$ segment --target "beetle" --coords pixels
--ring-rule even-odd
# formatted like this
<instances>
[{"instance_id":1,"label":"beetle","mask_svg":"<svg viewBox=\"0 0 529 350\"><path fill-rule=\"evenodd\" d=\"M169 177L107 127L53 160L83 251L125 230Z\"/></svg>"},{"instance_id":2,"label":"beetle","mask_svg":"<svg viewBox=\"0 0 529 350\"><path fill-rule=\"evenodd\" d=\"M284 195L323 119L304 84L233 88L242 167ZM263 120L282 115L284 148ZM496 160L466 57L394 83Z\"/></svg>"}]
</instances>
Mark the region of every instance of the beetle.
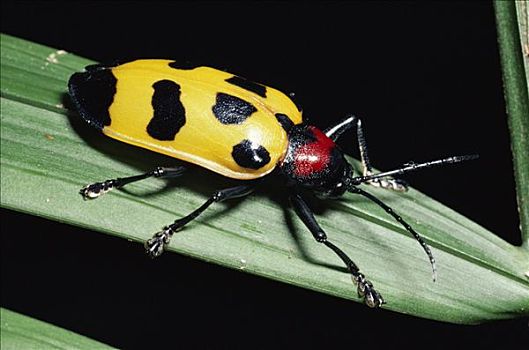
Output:
<instances>
[{"instance_id":1,"label":"beetle","mask_svg":"<svg viewBox=\"0 0 529 350\"><path fill-rule=\"evenodd\" d=\"M301 111L289 97L280 91L227 72L208 67L179 64L175 60L146 59L120 64L87 66L83 72L74 73L69 79L68 88L71 99L82 119L112 138L192 163L227 177L240 180L240 185L216 191L196 210L166 226L145 243L146 252L153 258L162 254L173 234L197 217L213 203L246 196L252 193L263 177L275 173L283 177L295 212L316 240L332 250L344 263L357 286L357 293L369 307L377 308L386 302L349 256L331 241L316 220L304 197L307 191L323 198L336 198L347 192L359 194L376 203L404 227L418 242L427 255L431 265L434 282L436 278L436 264L430 248L418 233L391 208L358 185L367 184L397 191L406 191L405 182L391 177L424 168L475 159L476 155L457 156L421 163L408 163L398 169L375 174L370 163L361 120L351 115L323 131L304 122ZM158 167L149 172L133 176L108 180L87 185L79 191L85 199L93 199L111 190L148 178L172 178L184 174L185 167L179 166L174 168ZM362 174L356 175L336 142L345 131L355 127L363 169Z\"/></svg>"}]
</instances>

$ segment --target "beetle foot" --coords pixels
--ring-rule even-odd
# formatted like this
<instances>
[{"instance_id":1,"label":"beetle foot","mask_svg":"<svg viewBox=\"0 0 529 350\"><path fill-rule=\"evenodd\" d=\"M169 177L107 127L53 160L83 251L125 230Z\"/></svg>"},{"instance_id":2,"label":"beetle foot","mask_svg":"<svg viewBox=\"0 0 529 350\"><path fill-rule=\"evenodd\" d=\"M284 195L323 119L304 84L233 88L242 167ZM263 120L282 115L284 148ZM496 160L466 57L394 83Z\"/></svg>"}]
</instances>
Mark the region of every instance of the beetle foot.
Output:
<instances>
[{"instance_id":1,"label":"beetle foot","mask_svg":"<svg viewBox=\"0 0 529 350\"><path fill-rule=\"evenodd\" d=\"M360 273L353 280L358 286L357 290L359 296L364 298L364 302L368 307L373 308L377 308L386 303L381 295L381 294L376 291L373 287L372 283L366 279L364 275Z\"/></svg>"},{"instance_id":2,"label":"beetle foot","mask_svg":"<svg viewBox=\"0 0 529 350\"><path fill-rule=\"evenodd\" d=\"M108 181L94 183L86 186L81 189L79 193L82 195L85 200L89 199L93 199L97 198L103 194L104 194L115 188L115 180L106 180Z\"/></svg>"},{"instance_id":3,"label":"beetle foot","mask_svg":"<svg viewBox=\"0 0 529 350\"><path fill-rule=\"evenodd\" d=\"M155 258L160 256L164 251L166 245L168 245L174 231L169 227L165 227L162 231L158 232L150 239L145 242L145 246L146 252L151 258Z\"/></svg>"},{"instance_id":4,"label":"beetle foot","mask_svg":"<svg viewBox=\"0 0 529 350\"><path fill-rule=\"evenodd\" d=\"M372 180L367 182L368 184L373 186L392 190L398 192L406 192L408 189L408 184L406 181L399 179L391 177L384 177L386 178L374 179Z\"/></svg>"}]
</instances>

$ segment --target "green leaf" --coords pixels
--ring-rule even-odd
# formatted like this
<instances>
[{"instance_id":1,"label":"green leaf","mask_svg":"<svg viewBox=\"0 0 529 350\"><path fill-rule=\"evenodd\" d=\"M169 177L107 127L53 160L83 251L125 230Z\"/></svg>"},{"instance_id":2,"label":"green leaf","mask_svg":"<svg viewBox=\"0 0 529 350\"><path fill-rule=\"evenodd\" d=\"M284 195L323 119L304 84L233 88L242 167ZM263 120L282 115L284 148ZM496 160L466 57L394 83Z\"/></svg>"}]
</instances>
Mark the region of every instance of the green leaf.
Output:
<instances>
[{"instance_id":1,"label":"green leaf","mask_svg":"<svg viewBox=\"0 0 529 350\"><path fill-rule=\"evenodd\" d=\"M26 350L37 349L35 350L48 349L67 349L71 350L76 349L111 349L111 347L64 329L42 322L0 307L0 348L4 350L20 349Z\"/></svg>"},{"instance_id":2,"label":"green leaf","mask_svg":"<svg viewBox=\"0 0 529 350\"><path fill-rule=\"evenodd\" d=\"M511 138L511 147L513 155L513 163L516 186L517 200L520 217L520 227L522 234L523 247L529 251L529 97L528 93L529 75L529 8L526 2L520 1L494 1L495 6L498 37L502 66L509 130Z\"/></svg>"},{"instance_id":3,"label":"green leaf","mask_svg":"<svg viewBox=\"0 0 529 350\"><path fill-rule=\"evenodd\" d=\"M127 191L114 191L94 201L83 201L77 191L88 183L114 177L136 174L158 165L174 164L175 160L111 140L90 129L76 114L65 109L67 80L72 73L93 62L46 47L2 35L1 172L2 206L142 242L165 225L197 208L213 191L227 185L224 178L199 169L170 182L152 179L133 184ZM413 189L403 195L369 187L369 190L392 206L425 237L432 248L438 264L438 282L432 282L430 266L426 256L418 244L400 225L374 204L354 195L347 195L341 200L324 202L325 211L317 218L336 244L349 253L387 301L385 308L422 317L457 323L477 323L489 320L517 317L529 313L528 253L507 243L483 228ZM285 210L280 189L269 193L259 192L243 201L215 205L195 221L173 237L168 249L204 260L359 302L355 287L339 260L329 249L315 242L300 221Z\"/></svg>"}]
</instances>

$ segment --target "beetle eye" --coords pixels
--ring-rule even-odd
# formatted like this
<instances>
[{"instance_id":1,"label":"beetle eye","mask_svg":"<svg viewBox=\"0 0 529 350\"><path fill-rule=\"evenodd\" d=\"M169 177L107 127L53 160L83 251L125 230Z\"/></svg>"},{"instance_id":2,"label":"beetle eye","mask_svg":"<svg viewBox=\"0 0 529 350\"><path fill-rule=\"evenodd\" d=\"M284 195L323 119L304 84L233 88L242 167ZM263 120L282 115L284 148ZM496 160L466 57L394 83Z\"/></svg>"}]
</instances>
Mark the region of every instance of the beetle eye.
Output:
<instances>
[{"instance_id":1,"label":"beetle eye","mask_svg":"<svg viewBox=\"0 0 529 350\"><path fill-rule=\"evenodd\" d=\"M345 184L341 181L337 183L332 187L333 188L318 193L318 197L323 198L331 199L340 197L345 193L346 189L346 188Z\"/></svg>"}]
</instances>

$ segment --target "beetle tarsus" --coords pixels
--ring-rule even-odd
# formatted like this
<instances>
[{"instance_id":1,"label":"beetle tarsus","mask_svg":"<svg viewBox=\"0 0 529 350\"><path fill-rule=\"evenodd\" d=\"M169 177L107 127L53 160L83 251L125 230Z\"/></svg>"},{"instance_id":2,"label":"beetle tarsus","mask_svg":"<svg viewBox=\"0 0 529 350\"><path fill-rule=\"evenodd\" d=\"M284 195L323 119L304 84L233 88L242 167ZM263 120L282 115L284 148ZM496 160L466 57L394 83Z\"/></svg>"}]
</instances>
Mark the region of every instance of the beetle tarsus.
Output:
<instances>
[{"instance_id":1,"label":"beetle tarsus","mask_svg":"<svg viewBox=\"0 0 529 350\"><path fill-rule=\"evenodd\" d=\"M166 244L168 245L174 231L170 227L166 227L163 231L158 232L150 239L145 242L145 246L146 252L151 258L155 258L160 256L164 252Z\"/></svg>"},{"instance_id":2,"label":"beetle tarsus","mask_svg":"<svg viewBox=\"0 0 529 350\"><path fill-rule=\"evenodd\" d=\"M86 186L81 189L79 193L82 195L85 200L97 198L103 194L107 193L115 187L115 180L106 180L108 181L94 183Z\"/></svg>"},{"instance_id":3,"label":"beetle tarsus","mask_svg":"<svg viewBox=\"0 0 529 350\"><path fill-rule=\"evenodd\" d=\"M352 279L358 286L357 290L359 296L364 298L364 302L368 307L373 308L377 308L386 303L385 302L381 294L376 291L373 287L372 283L366 279L364 275L360 273Z\"/></svg>"},{"instance_id":4,"label":"beetle tarsus","mask_svg":"<svg viewBox=\"0 0 529 350\"><path fill-rule=\"evenodd\" d=\"M408 189L408 185L404 180L398 179L392 177L388 177L386 178L380 178L369 181L367 183L372 186L392 190L398 192L406 192ZM373 174L369 174L367 175L371 175Z\"/></svg>"}]
</instances>

